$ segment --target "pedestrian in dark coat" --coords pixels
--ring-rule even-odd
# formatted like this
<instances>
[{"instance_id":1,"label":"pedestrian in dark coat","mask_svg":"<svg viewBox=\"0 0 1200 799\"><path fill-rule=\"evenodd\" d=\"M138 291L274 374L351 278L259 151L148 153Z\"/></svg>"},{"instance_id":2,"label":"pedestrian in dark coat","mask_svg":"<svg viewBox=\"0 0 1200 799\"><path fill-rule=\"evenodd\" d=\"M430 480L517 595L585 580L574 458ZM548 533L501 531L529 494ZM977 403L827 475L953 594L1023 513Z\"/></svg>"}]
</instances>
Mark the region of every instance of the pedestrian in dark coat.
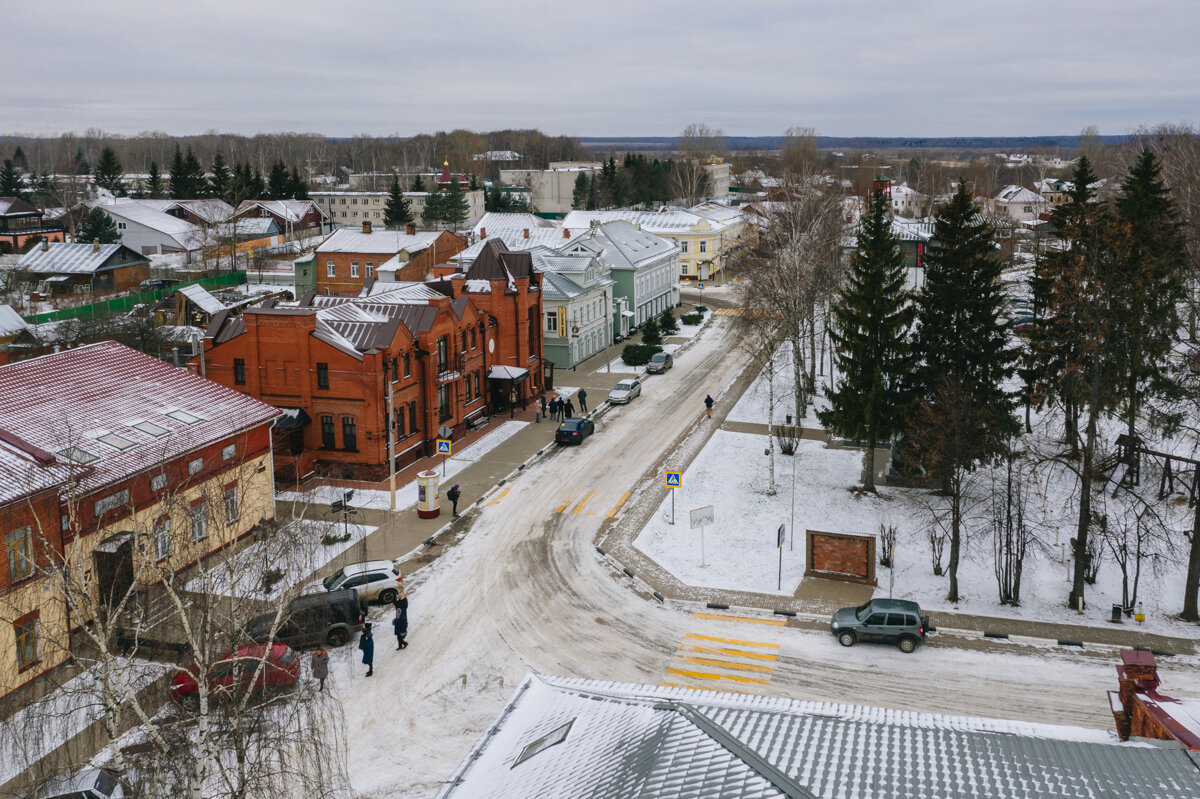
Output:
<instances>
[{"instance_id":1,"label":"pedestrian in dark coat","mask_svg":"<svg viewBox=\"0 0 1200 799\"><path fill-rule=\"evenodd\" d=\"M328 676L328 667L329 657L327 652L323 647L319 647L311 656L311 662L313 675L319 682L319 691L323 691L325 682Z\"/></svg>"},{"instance_id":2,"label":"pedestrian in dark coat","mask_svg":"<svg viewBox=\"0 0 1200 799\"><path fill-rule=\"evenodd\" d=\"M540 398L541 417L547 418L547 402L544 392Z\"/></svg>"},{"instance_id":3,"label":"pedestrian in dark coat","mask_svg":"<svg viewBox=\"0 0 1200 799\"><path fill-rule=\"evenodd\" d=\"M394 603L396 614L393 621L394 632L396 636L398 644L397 649L404 649L408 645L405 639L407 635L408 623L408 602L406 594L402 586Z\"/></svg>"},{"instance_id":4,"label":"pedestrian in dark coat","mask_svg":"<svg viewBox=\"0 0 1200 799\"><path fill-rule=\"evenodd\" d=\"M368 671L365 677L373 676L373 664L374 644L372 630L372 626L369 621L365 625L360 637L358 647L362 652L362 663L368 666Z\"/></svg>"},{"instance_id":5,"label":"pedestrian in dark coat","mask_svg":"<svg viewBox=\"0 0 1200 799\"><path fill-rule=\"evenodd\" d=\"M581 414L587 414L587 407L586 403L587 395L586 390L581 388L577 395L580 405Z\"/></svg>"},{"instance_id":6,"label":"pedestrian in dark coat","mask_svg":"<svg viewBox=\"0 0 1200 799\"><path fill-rule=\"evenodd\" d=\"M557 421L561 421L563 419L564 407L564 402L561 396L555 399L555 417Z\"/></svg>"},{"instance_id":7,"label":"pedestrian in dark coat","mask_svg":"<svg viewBox=\"0 0 1200 799\"><path fill-rule=\"evenodd\" d=\"M457 512L457 504L461 495L459 484L455 484L447 492L447 498L452 502L452 513L453 517L457 518L459 514Z\"/></svg>"},{"instance_id":8,"label":"pedestrian in dark coat","mask_svg":"<svg viewBox=\"0 0 1200 799\"><path fill-rule=\"evenodd\" d=\"M567 400L565 404L565 418L570 418L574 417L574 407L571 401Z\"/></svg>"},{"instance_id":9,"label":"pedestrian in dark coat","mask_svg":"<svg viewBox=\"0 0 1200 799\"><path fill-rule=\"evenodd\" d=\"M706 412L707 418L711 418L714 401L711 395L706 395L704 402L706 408Z\"/></svg>"}]
</instances>

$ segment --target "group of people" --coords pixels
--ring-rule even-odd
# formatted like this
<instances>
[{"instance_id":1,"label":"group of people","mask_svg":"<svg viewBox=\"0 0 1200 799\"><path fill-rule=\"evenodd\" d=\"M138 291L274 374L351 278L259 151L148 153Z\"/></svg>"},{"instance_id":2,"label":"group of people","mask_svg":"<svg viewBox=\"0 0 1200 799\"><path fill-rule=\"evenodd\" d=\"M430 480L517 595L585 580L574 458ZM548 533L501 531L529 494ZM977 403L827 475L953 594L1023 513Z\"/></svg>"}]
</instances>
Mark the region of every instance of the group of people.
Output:
<instances>
[{"instance_id":1,"label":"group of people","mask_svg":"<svg viewBox=\"0 0 1200 799\"><path fill-rule=\"evenodd\" d=\"M541 411L542 415L555 421L561 421L575 416L575 407L571 398L564 399L561 395L548 401L543 393L541 400ZM587 392L582 387L573 397L579 401L579 410L581 414L587 414Z\"/></svg>"},{"instance_id":2,"label":"group of people","mask_svg":"<svg viewBox=\"0 0 1200 799\"><path fill-rule=\"evenodd\" d=\"M399 585L397 595L393 603L394 609L393 628L397 641L397 650L407 649L408 619L408 601L402 578L398 578ZM362 662L368 669L365 677L373 676L373 665L375 644L371 622L366 622L360 635L358 647L362 654ZM319 681L319 691L324 691L325 682L328 677L329 657L327 650L320 646L311 656L312 676Z\"/></svg>"}]
</instances>

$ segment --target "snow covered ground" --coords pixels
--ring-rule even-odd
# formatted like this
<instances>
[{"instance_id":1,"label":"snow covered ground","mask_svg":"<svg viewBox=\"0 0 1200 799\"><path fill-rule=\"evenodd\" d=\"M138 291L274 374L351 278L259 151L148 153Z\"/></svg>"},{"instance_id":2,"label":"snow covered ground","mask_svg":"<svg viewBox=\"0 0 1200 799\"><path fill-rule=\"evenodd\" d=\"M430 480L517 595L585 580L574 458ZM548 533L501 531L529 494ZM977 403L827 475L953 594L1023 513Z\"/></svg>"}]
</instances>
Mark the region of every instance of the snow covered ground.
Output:
<instances>
[{"instance_id":1,"label":"snow covered ground","mask_svg":"<svg viewBox=\"0 0 1200 799\"><path fill-rule=\"evenodd\" d=\"M788 415L795 415L795 402L793 396L794 378L791 361L791 344L786 342L780 348L774 364L774 380L773 401L766 370L759 375L738 401L728 417L731 421L767 424L768 407L772 407L771 419L776 424L786 424ZM817 409L827 409L829 404L824 395L825 387L824 378L818 376L818 390L809 403L806 414L800 422L803 427L815 427L820 425L816 415Z\"/></svg>"}]
</instances>

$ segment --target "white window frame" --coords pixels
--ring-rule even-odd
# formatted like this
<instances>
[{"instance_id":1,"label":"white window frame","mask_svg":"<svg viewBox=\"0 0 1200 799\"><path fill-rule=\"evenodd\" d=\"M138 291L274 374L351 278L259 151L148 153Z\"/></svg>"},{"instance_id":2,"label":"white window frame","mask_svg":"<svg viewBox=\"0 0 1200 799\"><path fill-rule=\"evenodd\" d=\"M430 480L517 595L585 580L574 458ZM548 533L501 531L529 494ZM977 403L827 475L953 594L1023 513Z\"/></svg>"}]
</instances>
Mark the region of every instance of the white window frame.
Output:
<instances>
[{"instance_id":1,"label":"white window frame","mask_svg":"<svg viewBox=\"0 0 1200 799\"><path fill-rule=\"evenodd\" d=\"M165 559L170 556L170 518L161 521L155 524L153 530L153 541L155 560L157 562Z\"/></svg>"},{"instance_id":2,"label":"white window frame","mask_svg":"<svg viewBox=\"0 0 1200 799\"><path fill-rule=\"evenodd\" d=\"M237 448L236 443L232 443L222 448L222 461L228 461L234 459L237 453Z\"/></svg>"},{"instance_id":3,"label":"white window frame","mask_svg":"<svg viewBox=\"0 0 1200 799\"><path fill-rule=\"evenodd\" d=\"M167 477L165 473L160 473L162 474L152 475L150 482L150 486L153 491L161 491L166 487L167 481Z\"/></svg>"},{"instance_id":4,"label":"white window frame","mask_svg":"<svg viewBox=\"0 0 1200 799\"><path fill-rule=\"evenodd\" d=\"M336 277L336 266L334 261L327 261L327 277L331 278Z\"/></svg>"},{"instance_id":5,"label":"white window frame","mask_svg":"<svg viewBox=\"0 0 1200 799\"><path fill-rule=\"evenodd\" d=\"M206 538L208 534L207 527L207 507L206 503L202 502L201 503L189 509L189 524L191 533L192 541L197 542Z\"/></svg>"},{"instance_id":6,"label":"white window frame","mask_svg":"<svg viewBox=\"0 0 1200 799\"><path fill-rule=\"evenodd\" d=\"M358 262L352 262L351 265L351 274L350 272L352 278L360 278L360 271Z\"/></svg>"},{"instance_id":7,"label":"white window frame","mask_svg":"<svg viewBox=\"0 0 1200 799\"><path fill-rule=\"evenodd\" d=\"M188 472L189 476L194 476L203 470L204 463L204 459L202 457L191 460L188 464Z\"/></svg>"},{"instance_id":8,"label":"white window frame","mask_svg":"<svg viewBox=\"0 0 1200 799\"><path fill-rule=\"evenodd\" d=\"M237 486L225 489L224 494L224 499L226 518L226 523L231 523L237 521L240 517L240 507Z\"/></svg>"}]
</instances>

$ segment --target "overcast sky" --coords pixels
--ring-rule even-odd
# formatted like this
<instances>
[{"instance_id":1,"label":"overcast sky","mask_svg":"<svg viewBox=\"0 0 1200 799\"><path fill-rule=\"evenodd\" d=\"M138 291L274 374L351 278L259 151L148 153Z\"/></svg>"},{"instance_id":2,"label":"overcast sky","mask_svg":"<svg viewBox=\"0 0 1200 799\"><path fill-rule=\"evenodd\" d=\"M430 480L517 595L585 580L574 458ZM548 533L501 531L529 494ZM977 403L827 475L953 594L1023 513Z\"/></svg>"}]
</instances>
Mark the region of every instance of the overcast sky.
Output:
<instances>
[{"instance_id":1,"label":"overcast sky","mask_svg":"<svg viewBox=\"0 0 1200 799\"><path fill-rule=\"evenodd\" d=\"M733 135L773 135L791 126L813 127L822 135L920 136L1066 134L1094 124L1105 134L1126 133L1143 123L1200 121L1200 9L1194 0L746 0L437 0L429 3L406 0L203 0L185 3L174 0L21 3L20 20L5 36L7 78L0 85L0 132L50 134L96 128L123 135L158 129L177 136L211 130L240 133L302 131L338 136L535 127L547 133L583 136L674 135L697 120Z\"/></svg>"}]
</instances>

